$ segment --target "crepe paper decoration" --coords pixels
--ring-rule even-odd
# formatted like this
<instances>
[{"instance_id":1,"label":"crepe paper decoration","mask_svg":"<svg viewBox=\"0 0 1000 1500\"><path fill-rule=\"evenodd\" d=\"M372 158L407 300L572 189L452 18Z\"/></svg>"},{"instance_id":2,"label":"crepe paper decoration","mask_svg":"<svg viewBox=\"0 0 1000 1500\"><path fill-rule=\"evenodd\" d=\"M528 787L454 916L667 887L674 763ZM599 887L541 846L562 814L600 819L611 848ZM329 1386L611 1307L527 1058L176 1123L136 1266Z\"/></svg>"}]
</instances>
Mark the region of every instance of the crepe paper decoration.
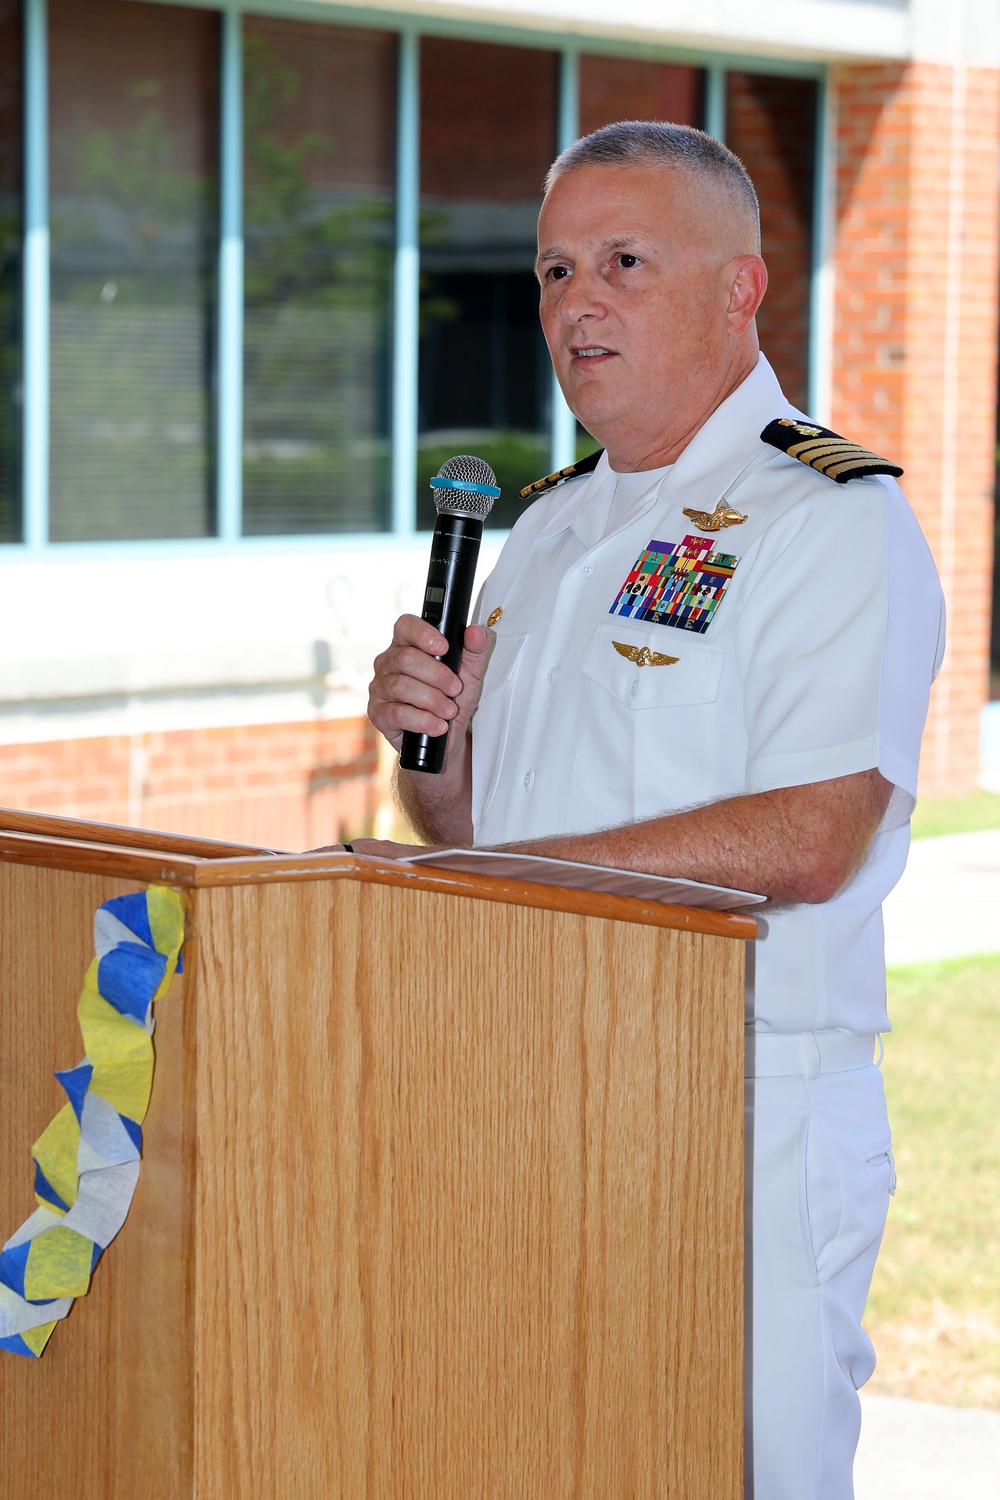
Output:
<instances>
[{"instance_id":1,"label":"crepe paper decoration","mask_svg":"<svg viewBox=\"0 0 1000 1500\"><path fill-rule=\"evenodd\" d=\"M143 1122L148 1106L154 1065L152 1006L165 995L175 972L181 969L180 951L185 931L181 895L166 887L150 886L145 892L111 899L99 908L94 919L95 957L87 971L77 1010L86 1056L76 1067L54 1073L68 1100L33 1146L37 1209L0 1250L0 1348L32 1358L39 1358L56 1323L67 1315L74 1299L85 1294L101 1254L125 1222L138 1178Z\"/></svg>"}]
</instances>

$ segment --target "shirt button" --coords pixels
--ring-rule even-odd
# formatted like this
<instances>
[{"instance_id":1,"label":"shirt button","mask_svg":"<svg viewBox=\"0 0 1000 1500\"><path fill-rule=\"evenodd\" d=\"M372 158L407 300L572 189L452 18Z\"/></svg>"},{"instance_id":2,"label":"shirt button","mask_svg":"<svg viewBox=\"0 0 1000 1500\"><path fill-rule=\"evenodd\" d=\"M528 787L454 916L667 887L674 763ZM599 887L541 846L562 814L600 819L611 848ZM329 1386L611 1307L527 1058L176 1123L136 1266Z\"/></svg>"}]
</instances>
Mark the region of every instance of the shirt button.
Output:
<instances>
[{"instance_id":1,"label":"shirt button","mask_svg":"<svg viewBox=\"0 0 1000 1500\"><path fill-rule=\"evenodd\" d=\"M633 678L629 684L629 692L632 697L636 696L639 690L640 683L638 678Z\"/></svg>"},{"instance_id":2,"label":"shirt button","mask_svg":"<svg viewBox=\"0 0 1000 1500\"><path fill-rule=\"evenodd\" d=\"M559 665L555 664L549 671L547 674L547 680L551 683L555 682L559 674Z\"/></svg>"},{"instance_id":3,"label":"shirt button","mask_svg":"<svg viewBox=\"0 0 1000 1500\"><path fill-rule=\"evenodd\" d=\"M523 780L523 785L526 790L530 790L533 784L534 778L534 771L529 769L525 774Z\"/></svg>"},{"instance_id":4,"label":"shirt button","mask_svg":"<svg viewBox=\"0 0 1000 1500\"><path fill-rule=\"evenodd\" d=\"M592 574L593 570L593 565L589 563L582 564L581 572L583 576L588 576Z\"/></svg>"}]
</instances>

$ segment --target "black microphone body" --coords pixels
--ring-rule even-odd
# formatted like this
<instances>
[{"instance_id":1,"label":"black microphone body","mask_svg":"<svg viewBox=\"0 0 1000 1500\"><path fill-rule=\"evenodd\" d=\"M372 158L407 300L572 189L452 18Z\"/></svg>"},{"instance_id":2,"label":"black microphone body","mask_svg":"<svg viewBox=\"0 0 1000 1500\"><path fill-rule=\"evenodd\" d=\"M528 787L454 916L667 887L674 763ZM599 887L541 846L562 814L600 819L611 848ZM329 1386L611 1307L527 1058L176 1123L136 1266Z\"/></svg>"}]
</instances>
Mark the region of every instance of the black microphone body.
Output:
<instances>
[{"instance_id":1,"label":"black microphone body","mask_svg":"<svg viewBox=\"0 0 1000 1500\"><path fill-rule=\"evenodd\" d=\"M493 472L483 460L461 455L444 464L437 479L456 475L447 488L435 488L435 502L439 512L435 523L421 618L435 626L445 638L449 648L439 659L458 675L485 517L497 493ZM438 736L404 730L399 760L401 769L439 774L443 767L449 730Z\"/></svg>"},{"instance_id":2,"label":"black microphone body","mask_svg":"<svg viewBox=\"0 0 1000 1500\"><path fill-rule=\"evenodd\" d=\"M437 627L448 642L448 651L440 658L457 676L461 660L483 527L482 519L452 514L440 514L435 523L422 613L421 618ZM437 736L404 730L399 762L402 769L424 771L436 774L442 770L448 738L448 730Z\"/></svg>"}]
</instances>

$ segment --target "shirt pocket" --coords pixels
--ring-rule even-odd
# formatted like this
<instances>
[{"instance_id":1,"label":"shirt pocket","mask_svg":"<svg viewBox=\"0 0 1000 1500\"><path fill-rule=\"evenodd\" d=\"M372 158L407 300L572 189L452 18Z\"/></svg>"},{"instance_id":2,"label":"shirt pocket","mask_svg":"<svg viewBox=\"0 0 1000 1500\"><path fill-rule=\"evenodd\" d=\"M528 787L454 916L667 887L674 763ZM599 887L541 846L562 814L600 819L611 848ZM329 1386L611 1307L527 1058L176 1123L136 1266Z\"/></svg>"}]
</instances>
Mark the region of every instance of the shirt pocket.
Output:
<instances>
[{"instance_id":1,"label":"shirt pocket","mask_svg":"<svg viewBox=\"0 0 1000 1500\"><path fill-rule=\"evenodd\" d=\"M582 712L573 772L574 799L590 813L616 824L648 816L712 795L717 758L715 714L711 707L718 698L726 654L725 649L692 639L688 633L657 626L634 626L618 617L599 626L582 659Z\"/></svg>"},{"instance_id":2,"label":"shirt pocket","mask_svg":"<svg viewBox=\"0 0 1000 1500\"><path fill-rule=\"evenodd\" d=\"M505 634L496 637L483 682L482 692L472 724L473 759L474 821L477 825L491 804L496 791L500 766L504 757L509 731L514 681L525 643L528 638L527 634Z\"/></svg>"}]
</instances>

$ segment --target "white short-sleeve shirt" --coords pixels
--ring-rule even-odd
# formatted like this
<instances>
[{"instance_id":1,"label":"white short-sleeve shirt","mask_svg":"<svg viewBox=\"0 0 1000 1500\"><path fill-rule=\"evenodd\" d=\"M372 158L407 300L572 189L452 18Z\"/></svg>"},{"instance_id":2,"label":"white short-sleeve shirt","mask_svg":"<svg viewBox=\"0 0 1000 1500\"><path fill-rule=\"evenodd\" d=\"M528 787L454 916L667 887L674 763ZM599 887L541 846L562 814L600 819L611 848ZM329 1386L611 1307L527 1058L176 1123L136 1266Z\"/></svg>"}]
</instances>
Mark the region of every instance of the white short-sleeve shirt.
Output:
<instances>
[{"instance_id":1,"label":"white short-sleeve shirt","mask_svg":"<svg viewBox=\"0 0 1000 1500\"><path fill-rule=\"evenodd\" d=\"M897 790L862 868L832 901L766 914L750 968L747 1009L758 1029L791 1032L839 1027L864 1033L886 1028L881 902L904 868L929 688L943 651L943 604L934 565L915 518L895 480L879 477L838 484L759 440L760 431L777 416L801 417L787 402L763 356L754 371L716 411L670 469L650 472L647 489L631 474L624 497L604 455L591 475L568 482L536 500L517 522L480 597L479 622L502 610L473 730L473 820L477 845L593 831L732 796L824 780L877 767ZM722 498L746 520L714 533L700 528L683 510L711 513Z\"/></svg>"}]
</instances>

